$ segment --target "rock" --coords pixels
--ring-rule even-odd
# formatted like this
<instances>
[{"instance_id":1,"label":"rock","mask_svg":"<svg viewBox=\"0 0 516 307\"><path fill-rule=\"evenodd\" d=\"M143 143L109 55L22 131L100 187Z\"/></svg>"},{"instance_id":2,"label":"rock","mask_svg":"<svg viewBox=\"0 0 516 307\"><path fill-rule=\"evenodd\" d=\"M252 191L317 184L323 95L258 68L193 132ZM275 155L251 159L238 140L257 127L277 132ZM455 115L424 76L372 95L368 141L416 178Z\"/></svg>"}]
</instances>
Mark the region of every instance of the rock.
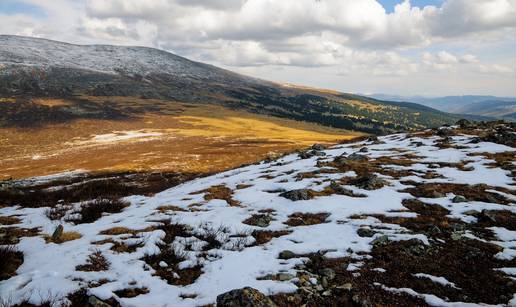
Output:
<instances>
[{"instance_id":1,"label":"rock","mask_svg":"<svg viewBox=\"0 0 516 307\"><path fill-rule=\"evenodd\" d=\"M259 291L253 288L245 287L246 288L232 290L228 292L218 295L216 301L218 307L276 307L277 305L269 298Z\"/></svg>"},{"instance_id":2,"label":"rock","mask_svg":"<svg viewBox=\"0 0 516 307\"><path fill-rule=\"evenodd\" d=\"M62 225L58 225L54 232L53 232L52 236L52 240L53 242L57 242L61 241L61 239L64 229Z\"/></svg>"},{"instance_id":3,"label":"rock","mask_svg":"<svg viewBox=\"0 0 516 307\"><path fill-rule=\"evenodd\" d=\"M461 195L458 195L454 197L452 201L453 203L457 203L468 202L468 199Z\"/></svg>"},{"instance_id":4,"label":"rock","mask_svg":"<svg viewBox=\"0 0 516 307\"><path fill-rule=\"evenodd\" d=\"M412 144L417 147L425 146L424 145L424 143L419 141L415 141L417 142L413 142Z\"/></svg>"},{"instance_id":5,"label":"rock","mask_svg":"<svg viewBox=\"0 0 516 307\"><path fill-rule=\"evenodd\" d=\"M484 220L486 220L492 223L496 223L497 221L496 215L493 211L483 210L482 211L480 214L480 218Z\"/></svg>"},{"instance_id":6,"label":"rock","mask_svg":"<svg viewBox=\"0 0 516 307\"><path fill-rule=\"evenodd\" d=\"M296 256L296 254L289 250L285 250L281 252L280 251L278 258L286 260L297 257Z\"/></svg>"},{"instance_id":7,"label":"rock","mask_svg":"<svg viewBox=\"0 0 516 307\"><path fill-rule=\"evenodd\" d=\"M476 210L475 210L469 210L462 213L466 215L477 216L480 212Z\"/></svg>"},{"instance_id":8,"label":"rock","mask_svg":"<svg viewBox=\"0 0 516 307\"><path fill-rule=\"evenodd\" d=\"M331 281L332 280L335 278L335 274L336 275L334 270L330 268L324 268L320 270L319 269L319 274L327 278L327 279Z\"/></svg>"},{"instance_id":9,"label":"rock","mask_svg":"<svg viewBox=\"0 0 516 307\"><path fill-rule=\"evenodd\" d=\"M442 127L444 128L439 128L436 134L439 136L446 137L454 134L451 129L449 128Z\"/></svg>"},{"instance_id":10,"label":"rock","mask_svg":"<svg viewBox=\"0 0 516 307\"><path fill-rule=\"evenodd\" d=\"M352 197L356 195L352 191L341 186L341 185L334 181L331 181L330 186L331 189L336 193L340 195L350 196Z\"/></svg>"},{"instance_id":11,"label":"rock","mask_svg":"<svg viewBox=\"0 0 516 307\"><path fill-rule=\"evenodd\" d=\"M372 241L372 245L375 246L380 246L387 245L389 242L389 238L385 235L381 235Z\"/></svg>"},{"instance_id":12,"label":"rock","mask_svg":"<svg viewBox=\"0 0 516 307\"><path fill-rule=\"evenodd\" d=\"M456 122L456 125L460 126L460 128L468 128L473 126L473 124L469 121L465 119L460 119L460 120Z\"/></svg>"},{"instance_id":13,"label":"rock","mask_svg":"<svg viewBox=\"0 0 516 307\"><path fill-rule=\"evenodd\" d=\"M294 277L293 275L284 273L281 273L277 275L277 279L280 281L285 281L293 279Z\"/></svg>"},{"instance_id":14,"label":"rock","mask_svg":"<svg viewBox=\"0 0 516 307\"><path fill-rule=\"evenodd\" d=\"M457 231L453 231L455 232L452 232L450 237L451 237L452 240L457 241L461 240L462 238L463 232Z\"/></svg>"},{"instance_id":15,"label":"rock","mask_svg":"<svg viewBox=\"0 0 516 307\"><path fill-rule=\"evenodd\" d=\"M159 264L159 266L163 268L168 267L168 264L164 261L160 261Z\"/></svg>"},{"instance_id":16,"label":"rock","mask_svg":"<svg viewBox=\"0 0 516 307\"><path fill-rule=\"evenodd\" d=\"M297 155L302 159L307 159L316 156L323 156L327 155L322 151L314 150L305 150L307 151L302 151Z\"/></svg>"},{"instance_id":17,"label":"rock","mask_svg":"<svg viewBox=\"0 0 516 307\"><path fill-rule=\"evenodd\" d=\"M325 296L331 296L331 291L329 290L325 291L320 295Z\"/></svg>"},{"instance_id":18,"label":"rock","mask_svg":"<svg viewBox=\"0 0 516 307\"><path fill-rule=\"evenodd\" d=\"M381 188L386 185L388 185L386 181L377 177L376 175L372 174L368 174L366 175L352 180L351 184L356 186L362 189L369 190L375 190Z\"/></svg>"},{"instance_id":19,"label":"rock","mask_svg":"<svg viewBox=\"0 0 516 307\"><path fill-rule=\"evenodd\" d=\"M354 154L349 155L346 159L350 161L354 161L358 162L367 161L369 158L367 156L356 153L352 153Z\"/></svg>"},{"instance_id":20,"label":"rock","mask_svg":"<svg viewBox=\"0 0 516 307\"><path fill-rule=\"evenodd\" d=\"M370 142L372 142L379 141L377 136L371 136L365 141Z\"/></svg>"},{"instance_id":21,"label":"rock","mask_svg":"<svg viewBox=\"0 0 516 307\"><path fill-rule=\"evenodd\" d=\"M253 217L253 221L252 225L263 228L268 227L270 223L273 219L270 215L266 214L260 214L262 215L257 215Z\"/></svg>"},{"instance_id":22,"label":"rock","mask_svg":"<svg viewBox=\"0 0 516 307\"><path fill-rule=\"evenodd\" d=\"M322 277L321 280L321 286L324 288L328 288L329 285L327 277Z\"/></svg>"},{"instance_id":23,"label":"rock","mask_svg":"<svg viewBox=\"0 0 516 307\"><path fill-rule=\"evenodd\" d=\"M90 296L88 300L89 305L93 307L110 307L112 306L106 303L94 296Z\"/></svg>"},{"instance_id":24,"label":"rock","mask_svg":"<svg viewBox=\"0 0 516 307\"><path fill-rule=\"evenodd\" d=\"M446 196L442 193L437 191L433 191L430 193L430 197L435 198L441 198Z\"/></svg>"},{"instance_id":25,"label":"rock","mask_svg":"<svg viewBox=\"0 0 516 307\"><path fill-rule=\"evenodd\" d=\"M359 151L359 152L364 153L368 152L369 151L367 147L362 147Z\"/></svg>"},{"instance_id":26,"label":"rock","mask_svg":"<svg viewBox=\"0 0 516 307\"><path fill-rule=\"evenodd\" d=\"M304 189L300 189L296 190L293 190L281 193L279 196L289 199L293 201L306 200L312 199L313 197L310 192L310 190Z\"/></svg>"},{"instance_id":27,"label":"rock","mask_svg":"<svg viewBox=\"0 0 516 307\"><path fill-rule=\"evenodd\" d=\"M373 230L368 228L360 228L357 230L357 234L361 237L372 237L377 233Z\"/></svg>"},{"instance_id":28,"label":"rock","mask_svg":"<svg viewBox=\"0 0 516 307\"><path fill-rule=\"evenodd\" d=\"M321 151L326 149L326 146L325 146L321 144L315 144L313 145L312 145L311 149L318 151Z\"/></svg>"},{"instance_id":29,"label":"rock","mask_svg":"<svg viewBox=\"0 0 516 307\"><path fill-rule=\"evenodd\" d=\"M341 286L339 287L342 289L347 291L351 291L352 289L352 284L350 283L346 283Z\"/></svg>"}]
</instances>

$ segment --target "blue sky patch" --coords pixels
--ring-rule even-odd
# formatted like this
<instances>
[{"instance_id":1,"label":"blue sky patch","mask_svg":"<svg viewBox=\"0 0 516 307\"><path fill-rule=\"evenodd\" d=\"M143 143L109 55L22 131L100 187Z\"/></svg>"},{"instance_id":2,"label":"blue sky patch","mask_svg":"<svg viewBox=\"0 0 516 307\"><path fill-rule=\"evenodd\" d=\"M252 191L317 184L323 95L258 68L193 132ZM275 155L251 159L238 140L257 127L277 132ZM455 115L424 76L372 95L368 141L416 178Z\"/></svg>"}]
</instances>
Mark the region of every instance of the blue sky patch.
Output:
<instances>
[{"instance_id":1,"label":"blue sky patch","mask_svg":"<svg viewBox=\"0 0 516 307\"><path fill-rule=\"evenodd\" d=\"M40 7L19 1L13 0L0 0L0 14L26 14L36 16L44 16L45 14L43 10Z\"/></svg>"}]
</instances>

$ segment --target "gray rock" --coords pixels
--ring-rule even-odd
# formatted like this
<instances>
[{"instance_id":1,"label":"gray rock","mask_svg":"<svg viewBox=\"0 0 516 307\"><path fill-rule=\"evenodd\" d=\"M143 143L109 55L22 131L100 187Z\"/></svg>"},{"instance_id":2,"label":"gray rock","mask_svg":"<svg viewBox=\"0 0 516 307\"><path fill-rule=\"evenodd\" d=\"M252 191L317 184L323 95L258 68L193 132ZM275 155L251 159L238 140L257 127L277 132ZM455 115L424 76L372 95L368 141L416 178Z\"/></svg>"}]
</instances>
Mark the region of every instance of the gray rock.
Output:
<instances>
[{"instance_id":1,"label":"gray rock","mask_svg":"<svg viewBox=\"0 0 516 307\"><path fill-rule=\"evenodd\" d=\"M253 288L245 287L246 288L232 290L228 292L218 295L216 300L217 304L216 307L276 307L277 305L269 298L259 291Z\"/></svg>"},{"instance_id":2,"label":"gray rock","mask_svg":"<svg viewBox=\"0 0 516 307\"><path fill-rule=\"evenodd\" d=\"M297 257L295 256L297 255L293 252L289 250L285 250L281 252L280 251L278 258L286 260Z\"/></svg>"},{"instance_id":3,"label":"gray rock","mask_svg":"<svg viewBox=\"0 0 516 307\"><path fill-rule=\"evenodd\" d=\"M332 280L335 278L335 271L333 269L329 268L324 268L319 270L319 274L325 277L329 280L331 281Z\"/></svg>"},{"instance_id":4,"label":"gray rock","mask_svg":"<svg viewBox=\"0 0 516 307\"><path fill-rule=\"evenodd\" d=\"M324 288L328 288L329 285L327 277L322 277L321 280L321 286Z\"/></svg>"},{"instance_id":5,"label":"gray rock","mask_svg":"<svg viewBox=\"0 0 516 307\"><path fill-rule=\"evenodd\" d=\"M339 287L342 289L347 291L351 291L352 289L352 284L350 283L346 283L341 286Z\"/></svg>"},{"instance_id":6,"label":"gray rock","mask_svg":"<svg viewBox=\"0 0 516 307\"><path fill-rule=\"evenodd\" d=\"M106 303L94 296L90 296L88 300L89 305L93 307L111 307L111 305Z\"/></svg>"},{"instance_id":7,"label":"gray rock","mask_svg":"<svg viewBox=\"0 0 516 307\"><path fill-rule=\"evenodd\" d=\"M360 228L357 230L357 234L361 237L372 237L377 233L373 230L368 228Z\"/></svg>"},{"instance_id":8,"label":"gray rock","mask_svg":"<svg viewBox=\"0 0 516 307\"><path fill-rule=\"evenodd\" d=\"M389 238L385 235L381 235L373 240L372 243L373 246L380 246L387 245L389 242Z\"/></svg>"},{"instance_id":9,"label":"gray rock","mask_svg":"<svg viewBox=\"0 0 516 307\"><path fill-rule=\"evenodd\" d=\"M326 149L327 147L321 144L316 144L312 145L311 149L318 151L321 151Z\"/></svg>"},{"instance_id":10,"label":"gray rock","mask_svg":"<svg viewBox=\"0 0 516 307\"><path fill-rule=\"evenodd\" d=\"M277 279L280 281L285 281L293 279L294 277L293 275L284 273L281 273L277 275Z\"/></svg>"},{"instance_id":11,"label":"gray rock","mask_svg":"<svg viewBox=\"0 0 516 307\"><path fill-rule=\"evenodd\" d=\"M369 151L367 147L362 147L359 151L359 152L364 153L368 152Z\"/></svg>"},{"instance_id":12,"label":"gray rock","mask_svg":"<svg viewBox=\"0 0 516 307\"><path fill-rule=\"evenodd\" d=\"M369 158L367 156L356 153L353 153L347 157L347 160L352 161L367 161Z\"/></svg>"},{"instance_id":13,"label":"gray rock","mask_svg":"<svg viewBox=\"0 0 516 307\"><path fill-rule=\"evenodd\" d=\"M469 202L468 201L468 199L461 195L457 195L453 198L452 202L455 203Z\"/></svg>"},{"instance_id":14,"label":"gray rock","mask_svg":"<svg viewBox=\"0 0 516 307\"><path fill-rule=\"evenodd\" d=\"M460 120L456 122L456 125L460 126L462 128L468 128L473 126L473 124L469 121L465 119L460 119Z\"/></svg>"},{"instance_id":15,"label":"gray rock","mask_svg":"<svg viewBox=\"0 0 516 307\"><path fill-rule=\"evenodd\" d=\"M313 197L308 189L299 189L297 190L293 190L281 193L279 196L289 199L293 201L306 200L312 199Z\"/></svg>"},{"instance_id":16,"label":"gray rock","mask_svg":"<svg viewBox=\"0 0 516 307\"><path fill-rule=\"evenodd\" d=\"M64 229L62 225L58 225L54 232L53 231L52 237L52 241L55 242L59 242L61 239Z\"/></svg>"},{"instance_id":17,"label":"gray rock","mask_svg":"<svg viewBox=\"0 0 516 307\"><path fill-rule=\"evenodd\" d=\"M352 180L351 184L356 186L359 188L367 190L375 190L381 188L386 185L389 184L385 180L378 178L376 175L372 174L368 174L366 175Z\"/></svg>"}]
</instances>

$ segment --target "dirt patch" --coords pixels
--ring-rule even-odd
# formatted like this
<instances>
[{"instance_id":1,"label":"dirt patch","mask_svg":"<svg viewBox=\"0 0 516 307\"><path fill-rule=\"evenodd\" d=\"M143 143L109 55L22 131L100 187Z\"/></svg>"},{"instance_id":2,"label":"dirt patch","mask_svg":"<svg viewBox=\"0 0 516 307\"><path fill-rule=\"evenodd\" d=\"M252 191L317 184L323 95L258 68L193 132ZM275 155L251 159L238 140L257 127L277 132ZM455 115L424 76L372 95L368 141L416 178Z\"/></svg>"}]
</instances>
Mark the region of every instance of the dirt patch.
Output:
<instances>
[{"instance_id":1,"label":"dirt patch","mask_svg":"<svg viewBox=\"0 0 516 307\"><path fill-rule=\"evenodd\" d=\"M273 238L277 238L292 233L292 231L285 230L275 231L267 231L255 230L257 231L253 231L251 235L254 237L256 241L255 244L259 245L269 243Z\"/></svg>"},{"instance_id":2,"label":"dirt patch","mask_svg":"<svg viewBox=\"0 0 516 307\"><path fill-rule=\"evenodd\" d=\"M146 288L126 288L128 289L124 289L115 291L114 292L118 297L125 298L132 298L140 295L149 293L150 291Z\"/></svg>"},{"instance_id":3,"label":"dirt patch","mask_svg":"<svg viewBox=\"0 0 516 307\"><path fill-rule=\"evenodd\" d=\"M507 205L510 201L499 194L487 191L485 190L499 190L502 192L513 194L514 193L506 189L491 187L483 184L471 185L447 183L421 183L410 181L406 181L402 184L409 185L413 185L414 187L405 189L399 192L411 193L410 194L415 197L436 198L444 197L449 193L464 196L467 200L474 201L479 201Z\"/></svg>"},{"instance_id":4,"label":"dirt patch","mask_svg":"<svg viewBox=\"0 0 516 307\"><path fill-rule=\"evenodd\" d=\"M43 237L46 243L54 243L59 244L70 241L78 239L79 239L83 236L79 233L74 231L69 231L71 232L64 232L57 238L52 237L54 236L48 235L44 235Z\"/></svg>"},{"instance_id":5,"label":"dirt patch","mask_svg":"<svg viewBox=\"0 0 516 307\"><path fill-rule=\"evenodd\" d=\"M328 213L305 213L297 212L290 215L289 214L289 218L284 224L291 226L305 226L318 224L325 223L327 222L327 218L331 215Z\"/></svg>"},{"instance_id":6,"label":"dirt patch","mask_svg":"<svg viewBox=\"0 0 516 307\"><path fill-rule=\"evenodd\" d=\"M29 237L38 236L40 232L40 228L29 228L9 227L1 228L0 229L0 245L7 245L18 244L20 239L24 237Z\"/></svg>"},{"instance_id":7,"label":"dirt patch","mask_svg":"<svg viewBox=\"0 0 516 307\"><path fill-rule=\"evenodd\" d=\"M213 199L225 200L230 206L239 206L240 202L237 201L232 198L233 192L231 189L223 185L217 185L201 191L191 193L192 195L197 194L205 193L204 198L205 201L209 201Z\"/></svg>"},{"instance_id":8,"label":"dirt patch","mask_svg":"<svg viewBox=\"0 0 516 307\"><path fill-rule=\"evenodd\" d=\"M86 264L76 266L76 270L79 271L94 272L105 271L109 269L110 265L109 261L104 257L100 251L96 251L88 257L87 262Z\"/></svg>"},{"instance_id":9,"label":"dirt patch","mask_svg":"<svg viewBox=\"0 0 516 307\"><path fill-rule=\"evenodd\" d=\"M2 259L0 262L0 280L5 280L10 278L15 275L16 275L16 271L21 264L22 264L24 260L24 256L22 252L18 251L14 246L2 245L4 246L0 246L0 259Z\"/></svg>"}]
</instances>

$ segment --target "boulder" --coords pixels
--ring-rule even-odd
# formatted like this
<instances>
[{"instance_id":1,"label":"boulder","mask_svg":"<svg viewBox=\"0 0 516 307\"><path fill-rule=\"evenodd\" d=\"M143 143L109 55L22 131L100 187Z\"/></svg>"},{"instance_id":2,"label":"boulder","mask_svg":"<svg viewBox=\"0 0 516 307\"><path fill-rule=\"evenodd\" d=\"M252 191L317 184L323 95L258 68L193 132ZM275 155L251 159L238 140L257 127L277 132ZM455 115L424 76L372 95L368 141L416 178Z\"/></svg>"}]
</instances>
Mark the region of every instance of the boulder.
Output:
<instances>
[{"instance_id":1,"label":"boulder","mask_svg":"<svg viewBox=\"0 0 516 307\"><path fill-rule=\"evenodd\" d=\"M453 203L457 203L468 202L467 198L461 195L456 195L458 196L455 196L452 200Z\"/></svg>"},{"instance_id":2,"label":"boulder","mask_svg":"<svg viewBox=\"0 0 516 307\"><path fill-rule=\"evenodd\" d=\"M281 259L286 260L297 257L295 256L297 255L293 252L289 250L285 250L281 252L280 251L278 258Z\"/></svg>"},{"instance_id":3,"label":"boulder","mask_svg":"<svg viewBox=\"0 0 516 307\"><path fill-rule=\"evenodd\" d=\"M216 300L217 304L216 307L276 307L277 305L269 298L265 295L259 291L253 288L249 287L244 287L246 288L232 290L228 292L218 295Z\"/></svg>"},{"instance_id":4,"label":"boulder","mask_svg":"<svg viewBox=\"0 0 516 307\"><path fill-rule=\"evenodd\" d=\"M299 189L297 190L293 190L281 193L279 196L289 199L293 201L308 200L313 198L313 196L310 190L304 189Z\"/></svg>"}]
</instances>

